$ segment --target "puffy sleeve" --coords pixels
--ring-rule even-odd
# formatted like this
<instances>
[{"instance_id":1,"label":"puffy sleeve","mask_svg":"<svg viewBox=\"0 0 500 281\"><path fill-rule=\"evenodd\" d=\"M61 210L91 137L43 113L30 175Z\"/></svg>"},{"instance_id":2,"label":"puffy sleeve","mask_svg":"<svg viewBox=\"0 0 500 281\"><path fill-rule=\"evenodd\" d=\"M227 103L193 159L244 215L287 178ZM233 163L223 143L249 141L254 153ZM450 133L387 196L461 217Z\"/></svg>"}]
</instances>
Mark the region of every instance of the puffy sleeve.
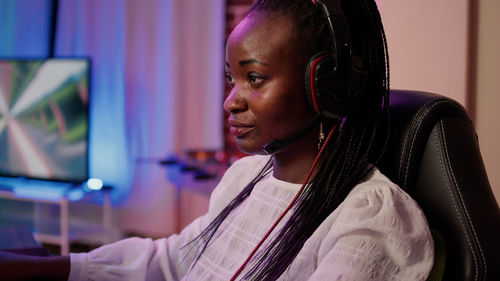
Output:
<instances>
[{"instance_id":1,"label":"puffy sleeve","mask_svg":"<svg viewBox=\"0 0 500 281\"><path fill-rule=\"evenodd\" d=\"M414 200L397 186L387 181L370 181L369 183L361 184L354 189L336 211L335 223L328 226L328 233L319 246L316 269L310 277L310 281L329 280L403 280L407 281L416 280L425 280L431 270L433 262L433 242L425 216Z\"/></svg>"},{"instance_id":2,"label":"puffy sleeve","mask_svg":"<svg viewBox=\"0 0 500 281\"><path fill-rule=\"evenodd\" d=\"M265 158L253 156L241 159L234 163L227 171L211 195L208 213L196 219L178 234L169 237L156 240L144 238L130 238L100 247L88 253L74 253L70 254L71 267L69 281L111 281L168 280L180 280L187 272L191 264L197 256L198 251L194 248L187 244L198 236L201 232L240 191L244 188L247 182L251 181L252 175L266 162Z\"/></svg>"},{"instance_id":3,"label":"puffy sleeve","mask_svg":"<svg viewBox=\"0 0 500 281\"><path fill-rule=\"evenodd\" d=\"M137 280L179 280L187 271L191 262L195 257L195 253L188 250L192 247L183 247L189 242L196 237L207 223L207 217L206 215L196 220L183 230L180 234L156 240L145 238L128 238L111 244L105 245L88 253L84 253L70 254L71 267L69 281L90 280L109 281L114 280L118 281Z\"/></svg>"}]
</instances>

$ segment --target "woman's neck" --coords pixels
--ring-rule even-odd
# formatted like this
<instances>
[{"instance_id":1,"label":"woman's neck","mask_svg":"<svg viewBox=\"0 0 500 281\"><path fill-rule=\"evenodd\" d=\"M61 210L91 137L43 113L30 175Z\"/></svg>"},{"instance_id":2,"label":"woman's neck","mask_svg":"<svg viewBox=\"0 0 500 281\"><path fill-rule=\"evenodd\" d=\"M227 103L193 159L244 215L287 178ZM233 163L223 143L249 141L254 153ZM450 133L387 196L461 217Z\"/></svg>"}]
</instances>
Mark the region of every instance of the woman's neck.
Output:
<instances>
[{"instance_id":1,"label":"woman's neck","mask_svg":"<svg viewBox=\"0 0 500 281\"><path fill-rule=\"evenodd\" d=\"M305 181L311 167L318 152L317 141L318 143L317 134L314 129L312 133L294 143L289 145L282 151L275 153L273 159L273 174L275 178L288 182L295 183L302 183ZM313 174L314 177L315 172Z\"/></svg>"}]
</instances>

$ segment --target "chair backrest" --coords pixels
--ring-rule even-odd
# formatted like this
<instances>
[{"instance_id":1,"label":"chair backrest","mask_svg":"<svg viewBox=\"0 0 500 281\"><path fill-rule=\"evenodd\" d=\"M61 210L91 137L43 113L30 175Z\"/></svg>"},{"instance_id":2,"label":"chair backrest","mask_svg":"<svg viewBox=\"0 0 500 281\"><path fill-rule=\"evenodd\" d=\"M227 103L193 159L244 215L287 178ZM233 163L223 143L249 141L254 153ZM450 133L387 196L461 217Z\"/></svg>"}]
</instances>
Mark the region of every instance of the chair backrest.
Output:
<instances>
[{"instance_id":1,"label":"chair backrest","mask_svg":"<svg viewBox=\"0 0 500 281\"><path fill-rule=\"evenodd\" d=\"M491 189L480 153L477 136L473 125L464 108L454 100L436 94L414 91L392 90L390 104L390 137L382 159L377 165L381 171L411 195L421 206L435 235L435 242L438 256L435 267L444 267L441 280L500 280L500 210Z\"/></svg>"}]
</instances>

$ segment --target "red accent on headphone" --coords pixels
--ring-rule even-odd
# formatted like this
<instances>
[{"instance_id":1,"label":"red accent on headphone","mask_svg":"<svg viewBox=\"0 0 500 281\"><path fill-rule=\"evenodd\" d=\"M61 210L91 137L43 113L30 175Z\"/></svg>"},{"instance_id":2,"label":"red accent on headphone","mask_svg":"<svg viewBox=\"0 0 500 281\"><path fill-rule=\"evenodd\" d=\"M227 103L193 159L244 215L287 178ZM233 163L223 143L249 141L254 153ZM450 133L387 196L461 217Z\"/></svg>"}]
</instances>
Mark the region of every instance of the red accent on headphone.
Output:
<instances>
[{"instance_id":1,"label":"red accent on headphone","mask_svg":"<svg viewBox=\"0 0 500 281\"><path fill-rule=\"evenodd\" d=\"M312 99L315 111L318 112L319 112L319 110L316 99L315 94L315 78L314 80L315 74L315 67L318 62L322 59L327 56L329 56L329 54L326 54L316 59L311 65L309 81L310 81L310 87Z\"/></svg>"}]
</instances>

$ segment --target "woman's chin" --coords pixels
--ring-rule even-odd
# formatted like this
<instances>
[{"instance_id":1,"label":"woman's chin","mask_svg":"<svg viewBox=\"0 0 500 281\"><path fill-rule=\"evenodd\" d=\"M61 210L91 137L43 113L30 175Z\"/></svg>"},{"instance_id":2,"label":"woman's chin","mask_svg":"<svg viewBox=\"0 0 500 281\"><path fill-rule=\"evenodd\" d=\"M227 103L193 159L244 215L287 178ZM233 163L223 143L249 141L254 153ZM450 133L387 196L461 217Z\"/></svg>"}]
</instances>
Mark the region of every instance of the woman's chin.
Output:
<instances>
[{"instance_id":1,"label":"woman's chin","mask_svg":"<svg viewBox=\"0 0 500 281\"><path fill-rule=\"evenodd\" d=\"M260 155L267 154L263 151L262 147L254 143L250 143L246 141L243 139L237 139L236 142L238 148L241 152L249 154L262 154Z\"/></svg>"}]
</instances>

